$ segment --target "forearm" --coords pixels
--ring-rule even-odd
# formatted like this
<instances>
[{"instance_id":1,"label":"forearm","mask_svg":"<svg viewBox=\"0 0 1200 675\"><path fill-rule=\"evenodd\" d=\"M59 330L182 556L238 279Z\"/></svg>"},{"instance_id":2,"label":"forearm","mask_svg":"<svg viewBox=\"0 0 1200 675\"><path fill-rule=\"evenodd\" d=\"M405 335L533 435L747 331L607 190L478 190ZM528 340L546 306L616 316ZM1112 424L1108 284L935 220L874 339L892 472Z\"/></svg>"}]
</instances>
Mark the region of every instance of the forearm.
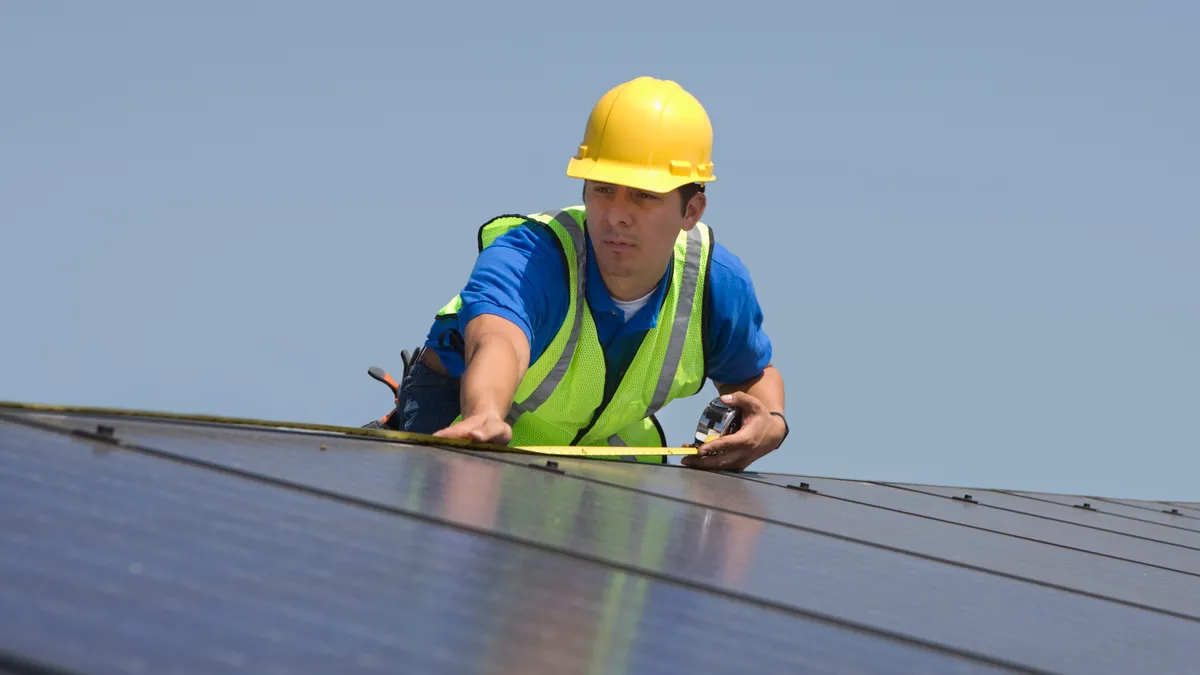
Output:
<instances>
[{"instance_id":1,"label":"forearm","mask_svg":"<svg viewBox=\"0 0 1200 675\"><path fill-rule=\"evenodd\" d=\"M760 400L769 411L785 412L785 395L783 377L773 365L768 365L760 376L742 383L734 384L717 384L716 388L723 395L737 391L746 393Z\"/></svg>"},{"instance_id":2,"label":"forearm","mask_svg":"<svg viewBox=\"0 0 1200 675\"><path fill-rule=\"evenodd\" d=\"M508 413L517 388L527 369L528 354L524 334L509 322L494 317L482 316L474 320L468 327L465 343L464 359L466 367L461 381L460 400L462 417L465 419L475 415L492 414L502 418ZM503 321L508 326L497 326L497 321ZM513 331L519 336L519 340L514 337Z\"/></svg>"}]
</instances>

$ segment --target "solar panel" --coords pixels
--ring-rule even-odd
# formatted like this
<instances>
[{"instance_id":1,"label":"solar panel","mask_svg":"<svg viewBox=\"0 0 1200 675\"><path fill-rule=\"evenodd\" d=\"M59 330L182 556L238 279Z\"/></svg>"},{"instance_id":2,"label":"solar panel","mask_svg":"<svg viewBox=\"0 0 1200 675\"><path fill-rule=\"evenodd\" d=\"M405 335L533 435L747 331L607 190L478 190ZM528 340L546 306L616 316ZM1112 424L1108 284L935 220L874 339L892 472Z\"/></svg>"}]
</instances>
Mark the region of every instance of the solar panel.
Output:
<instances>
[{"instance_id":1,"label":"solar panel","mask_svg":"<svg viewBox=\"0 0 1200 675\"><path fill-rule=\"evenodd\" d=\"M1098 497L1093 497L1096 502L1106 504L1110 510L1122 510L1128 513L1138 514L1144 517L1156 517L1164 513L1174 516L1182 516L1187 519L1186 523L1192 527L1200 526L1200 510L1187 506L1180 507L1162 502L1156 502ZM1171 513L1172 509L1179 513Z\"/></svg>"},{"instance_id":2,"label":"solar panel","mask_svg":"<svg viewBox=\"0 0 1200 675\"><path fill-rule=\"evenodd\" d=\"M9 665L41 661L80 672L339 673L368 671L418 673L570 672L768 672L803 668L818 672L1007 672L979 661L625 571L516 542L291 489L111 448L106 444L0 424L0 505L6 515L0 534L0 649L7 651Z\"/></svg>"},{"instance_id":3,"label":"solar panel","mask_svg":"<svg viewBox=\"0 0 1200 675\"><path fill-rule=\"evenodd\" d=\"M869 504L881 503L906 514L947 520L986 531L1020 537L1030 541L1062 546L1127 561L1193 575L1200 575L1200 552L1157 541L1133 538L1116 532L1079 526L1075 524L1042 518L1031 518L1024 514L992 508L979 508L974 504L937 495L864 482L826 479L821 481L825 494ZM763 474L762 479L777 485L786 485L803 479L792 476ZM963 491L963 497L971 491Z\"/></svg>"},{"instance_id":4,"label":"solar panel","mask_svg":"<svg viewBox=\"0 0 1200 675\"><path fill-rule=\"evenodd\" d=\"M229 472L249 479L272 480L374 507L392 509L442 524L472 527L557 552L788 613L822 617L952 650L1047 670L1126 671L1152 663L1167 670L1192 658L1181 646L1198 636L1198 622L894 551L661 496L577 478L571 472L528 466L542 461L502 461L491 456L366 441L262 431L223 430L175 425L114 423L116 436L152 450L151 454ZM606 471L675 472L692 476L704 475L671 467L622 465L605 463ZM1096 631L1117 633L1128 644L1094 643ZM963 615L1003 620L981 632Z\"/></svg>"},{"instance_id":5,"label":"solar panel","mask_svg":"<svg viewBox=\"0 0 1200 675\"><path fill-rule=\"evenodd\" d=\"M1005 491L1005 493L1032 503L1057 504L1083 510L1092 513L1102 513L1122 516L1126 518L1158 523L1178 528L1200 532L1200 512L1192 512L1185 508L1162 503L1153 509L1104 498L1081 496L1070 497L1059 495L1014 491ZM1170 513L1171 509L1176 509L1179 513Z\"/></svg>"},{"instance_id":6,"label":"solar panel","mask_svg":"<svg viewBox=\"0 0 1200 675\"><path fill-rule=\"evenodd\" d=\"M1200 520L1191 520L1162 513L1156 513L1115 504L1109 504L1093 498L1081 497L1058 500L1041 500L999 491L969 490L975 502L990 508L1002 509L1044 518L1190 548L1200 551L1200 529L1188 529L1189 524L1200 525ZM923 493L951 497L962 497L967 490L932 486L908 486L903 488Z\"/></svg>"},{"instance_id":7,"label":"solar panel","mask_svg":"<svg viewBox=\"0 0 1200 675\"><path fill-rule=\"evenodd\" d=\"M1160 512L1164 507L1164 502L1129 499L1106 497L1096 497L1096 499L1113 504L1120 504L1141 510L1156 513Z\"/></svg>"},{"instance_id":8,"label":"solar panel","mask_svg":"<svg viewBox=\"0 0 1200 675\"><path fill-rule=\"evenodd\" d=\"M984 664L1027 672L1106 673L1190 669L1200 631L1194 572L1200 552L1156 541L880 485L817 478L801 490L795 477L751 473L732 476L673 467L422 447L321 434L110 418L119 446L8 424L0 425L0 508L21 514L14 528L0 530L9 554L0 554L3 571L23 574L23 583L0 592L0 612L22 603L78 603L80 612L40 611L37 627L0 632L0 648L73 667L106 668L131 657L236 672L212 654L226 650L261 666L351 670L404 662L406 671L477 672L500 670L646 672L758 672L780 666L837 672L978 672ZM196 628L170 655L150 645L165 624ZM98 417L27 415L23 419L94 430ZM102 630L80 616L121 607L116 594L128 615ZM38 514L55 519L69 536L37 541ZM56 658L43 637L57 631L74 647ZM282 655L293 641L314 654L311 661ZM101 636L112 646L87 650ZM141 566L131 575L131 553ZM368 654L360 664L346 655Z\"/></svg>"},{"instance_id":9,"label":"solar panel","mask_svg":"<svg viewBox=\"0 0 1200 675\"><path fill-rule=\"evenodd\" d=\"M1121 601L1177 613L1200 619L1200 596L1193 592L1198 579L1190 575L1148 567L1133 575L1127 562L1051 544L1042 544L971 527L961 527L953 520L965 506L947 500L938 518L913 516L893 510L885 499L894 492L880 488L877 503L858 503L827 494L825 480L813 478L783 482L798 486L807 479L808 490L784 489L733 476L684 470L629 471L625 466L565 458L557 460L559 467L576 476L721 509L816 532L961 565Z\"/></svg>"}]
</instances>

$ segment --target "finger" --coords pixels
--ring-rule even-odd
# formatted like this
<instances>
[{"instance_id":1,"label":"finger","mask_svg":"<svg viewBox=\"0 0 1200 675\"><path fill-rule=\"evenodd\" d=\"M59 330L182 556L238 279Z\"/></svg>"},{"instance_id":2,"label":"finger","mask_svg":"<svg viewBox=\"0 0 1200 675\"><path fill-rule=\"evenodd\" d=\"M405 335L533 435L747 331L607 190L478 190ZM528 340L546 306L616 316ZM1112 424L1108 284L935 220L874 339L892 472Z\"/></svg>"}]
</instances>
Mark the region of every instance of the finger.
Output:
<instances>
[{"instance_id":1,"label":"finger","mask_svg":"<svg viewBox=\"0 0 1200 675\"><path fill-rule=\"evenodd\" d=\"M744 446L747 435L744 430L740 430L732 434L716 438L701 445L697 454L703 456L734 451Z\"/></svg>"},{"instance_id":2,"label":"finger","mask_svg":"<svg viewBox=\"0 0 1200 675\"><path fill-rule=\"evenodd\" d=\"M489 436L497 438L505 435L510 432L511 428L509 424L503 420L498 418L489 419L483 426Z\"/></svg>"},{"instance_id":3,"label":"finger","mask_svg":"<svg viewBox=\"0 0 1200 675\"><path fill-rule=\"evenodd\" d=\"M464 420L447 427L434 433L433 436L437 437L463 439L472 439L477 430L477 424L468 420Z\"/></svg>"},{"instance_id":4,"label":"finger","mask_svg":"<svg viewBox=\"0 0 1200 675\"><path fill-rule=\"evenodd\" d=\"M726 435L718 437L701 445L698 454L704 455L719 452L727 453L753 445L756 431L753 421L758 418L751 418L734 432Z\"/></svg>"},{"instance_id":5,"label":"finger","mask_svg":"<svg viewBox=\"0 0 1200 675\"><path fill-rule=\"evenodd\" d=\"M489 443L493 441L495 434L485 427L479 427L477 426L464 434L463 438L470 441L480 443Z\"/></svg>"},{"instance_id":6,"label":"finger","mask_svg":"<svg viewBox=\"0 0 1200 675\"><path fill-rule=\"evenodd\" d=\"M735 406L745 411L756 412L761 412L763 408L762 402L757 398L741 391L735 391L721 397L721 399L726 404Z\"/></svg>"},{"instance_id":7,"label":"finger","mask_svg":"<svg viewBox=\"0 0 1200 675\"><path fill-rule=\"evenodd\" d=\"M739 471L749 465L750 449L743 449L718 455L698 456L685 456L680 462L690 468L709 470L720 470Z\"/></svg>"},{"instance_id":8,"label":"finger","mask_svg":"<svg viewBox=\"0 0 1200 675\"><path fill-rule=\"evenodd\" d=\"M475 439L480 442L504 445L508 443L511 439L511 427L506 423L502 421L492 420L481 426L478 430Z\"/></svg>"},{"instance_id":9,"label":"finger","mask_svg":"<svg viewBox=\"0 0 1200 675\"><path fill-rule=\"evenodd\" d=\"M734 433L714 439L701 446L699 454L708 454L719 451L727 453L731 451L758 447L772 432L771 426L775 419L769 415L752 413L744 417L741 427Z\"/></svg>"},{"instance_id":10,"label":"finger","mask_svg":"<svg viewBox=\"0 0 1200 675\"><path fill-rule=\"evenodd\" d=\"M488 443L500 445L506 445L511 439L511 435L505 430L498 430L490 432L480 432L477 440L483 443Z\"/></svg>"}]
</instances>

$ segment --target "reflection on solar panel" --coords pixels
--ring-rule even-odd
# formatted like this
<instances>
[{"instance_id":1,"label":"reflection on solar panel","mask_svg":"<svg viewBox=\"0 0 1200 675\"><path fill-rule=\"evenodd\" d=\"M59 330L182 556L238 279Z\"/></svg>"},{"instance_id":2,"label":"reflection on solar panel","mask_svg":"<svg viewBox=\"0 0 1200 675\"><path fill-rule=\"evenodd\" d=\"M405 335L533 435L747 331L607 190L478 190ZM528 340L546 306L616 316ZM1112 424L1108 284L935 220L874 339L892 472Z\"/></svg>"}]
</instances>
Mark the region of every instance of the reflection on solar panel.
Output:
<instances>
[{"instance_id":1,"label":"reflection on solar panel","mask_svg":"<svg viewBox=\"0 0 1200 675\"><path fill-rule=\"evenodd\" d=\"M654 465L419 446L332 434L145 419L7 411L0 421L0 671L95 673L563 672L1080 673L1191 672L1200 642L1200 512L1187 504L908 485L756 473L733 475Z\"/></svg>"}]
</instances>

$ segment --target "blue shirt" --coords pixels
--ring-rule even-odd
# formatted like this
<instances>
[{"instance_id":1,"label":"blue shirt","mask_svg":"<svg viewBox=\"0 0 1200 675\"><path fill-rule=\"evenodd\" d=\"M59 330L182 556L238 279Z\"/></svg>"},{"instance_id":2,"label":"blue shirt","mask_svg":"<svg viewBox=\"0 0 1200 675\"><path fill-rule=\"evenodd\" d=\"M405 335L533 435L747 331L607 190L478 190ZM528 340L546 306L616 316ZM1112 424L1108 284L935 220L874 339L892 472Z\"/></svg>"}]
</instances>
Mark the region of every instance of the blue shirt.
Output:
<instances>
[{"instance_id":1,"label":"blue shirt","mask_svg":"<svg viewBox=\"0 0 1200 675\"><path fill-rule=\"evenodd\" d=\"M428 333L426 345L435 350L452 376L459 377L464 369L463 357L451 345L455 330L460 340L469 321L482 314L494 314L510 320L524 331L530 344L530 363L535 362L553 339L565 319L570 299L563 258L553 234L544 228L525 225L507 231L481 252L460 295L463 305L456 316L436 320ZM703 317L707 339L706 352L706 375L716 383L738 384L761 374L772 358L772 343L762 328L763 316L749 272L739 259L719 243L713 245ZM609 294L597 266L590 235L587 239L587 299L607 361L606 395L613 391L633 358L645 332L655 326L672 270L670 266L644 306L628 320Z\"/></svg>"}]
</instances>

